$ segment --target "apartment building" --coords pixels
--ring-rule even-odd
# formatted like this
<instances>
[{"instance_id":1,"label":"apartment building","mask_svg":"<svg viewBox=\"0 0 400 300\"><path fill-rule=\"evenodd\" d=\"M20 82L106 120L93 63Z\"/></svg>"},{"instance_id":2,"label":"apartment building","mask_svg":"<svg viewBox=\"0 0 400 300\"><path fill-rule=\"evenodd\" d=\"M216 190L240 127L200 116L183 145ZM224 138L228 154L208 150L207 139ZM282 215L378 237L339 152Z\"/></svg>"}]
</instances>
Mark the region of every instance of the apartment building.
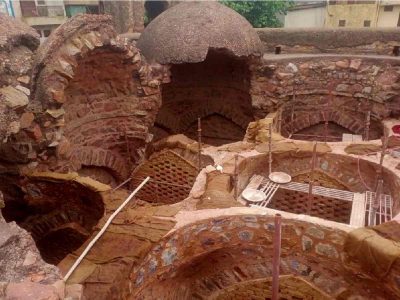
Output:
<instances>
[{"instance_id":1,"label":"apartment building","mask_svg":"<svg viewBox=\"0 0 400 300\"><path fill-rule=\"evenodd\" d=\"M0 0L0 12L6 13L26 23L36 29L40 34L42 39L44 39L50 35L51 31L58 27L61 24L68 18L79 13L99 13L99 0Z\"/></svg>"},{"instance_id":2,"label":"apartment building","mask_svg":"<svg viewBox=\"0 0 400 300\"><path fill-rule=\"evenodd\" d=\"M350 28L373 27L400 27L400 0L346 0L337 1L333 0L319 1L299 1L290 9L285 17L285 27L346 27Z\"/></svg>"}]
</instances>

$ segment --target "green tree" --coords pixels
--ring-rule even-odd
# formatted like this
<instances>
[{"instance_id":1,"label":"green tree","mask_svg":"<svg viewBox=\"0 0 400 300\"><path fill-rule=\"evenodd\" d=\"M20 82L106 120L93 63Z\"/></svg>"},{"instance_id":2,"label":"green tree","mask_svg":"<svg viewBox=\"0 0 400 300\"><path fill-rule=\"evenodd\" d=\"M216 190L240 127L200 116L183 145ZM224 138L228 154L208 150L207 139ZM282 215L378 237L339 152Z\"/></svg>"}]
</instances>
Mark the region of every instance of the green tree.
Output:
<instances>
[{"instance_id":1,"label":"green tree","mask_svg":"<svg viewBox=\"0 0 400 300\"><path fill-rule=\"evenodd\" d=\"M266 27L280 27L283 25L278 18L278 14L285 14L289 7L293 6L293 1L278 1L262 0L242 1L238 1L220 0L220 2L231 8L240 14L248 20L253 26L257 28Z\"/></svg>"}]
</instances>

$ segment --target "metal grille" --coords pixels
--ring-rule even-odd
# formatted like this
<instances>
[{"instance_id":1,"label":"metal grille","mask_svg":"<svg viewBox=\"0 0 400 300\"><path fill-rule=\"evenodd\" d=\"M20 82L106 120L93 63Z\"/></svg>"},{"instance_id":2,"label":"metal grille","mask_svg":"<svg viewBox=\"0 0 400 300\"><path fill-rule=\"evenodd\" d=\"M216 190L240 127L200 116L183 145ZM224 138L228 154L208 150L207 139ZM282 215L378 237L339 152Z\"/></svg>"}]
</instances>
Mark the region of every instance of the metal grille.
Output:
<instances>
[{"instance_id":1,"label":"metal grille","mask_svg":"<svg viewBox=\"0 0 400 300\"><path fill-rule=\"evenodd\" d=\"M135 186L142 181L145 177L150 176L151 180L141 190L137 195L138 198L145 201L157 203L176 203L185 199L188 195L197 175L197 169L193 164L174 152L169 150L167 150L153 155L136 170L132 176L133 178L132 182Z\"/></svg>"},{"instance_id":2,"label":"metal grille","mask_svg":"<svg viewBox=\"0 0 400 300\"><path fill-rule=\"evenodd\" d=\"M333 221L344 223L349 223L352 205L351 202L333 198L322 195L313 194L311 200L310 211L309 215ZM271 208L294 213L299 214L307 214L309 202L308 191L300 191L285 189L279 189L274 198L268 207Z\"/></svg>"},{"instance_id":3,"label":"metal grille","mask_svg":"<svg viewBox=\"0 0 400 300\"><path fill-rule=\"evenodd\" d=\"M365 194L365 206L366 204L365 211L366 215L367 225L370 226L381 224L388 221L392 219L392 211L393 203L392 199L390 195L381 194L379 201L376 201L376 193L368 191Z\"/></svg>"},{"instance_id":4,"label":"metal grille","mask_svg":"<svg viewBox=\"0 0 400 300\"><path fill-rule=\"evenodd\" d=\"M324 187L320 186L313 186L313 187L312 191L313 195L317 195L325 197L344 200L348 201L352 201L354 193L347 191L329 188ZM279 186L283 189L308 193L309 188L309 184L294 182L290 182L290 183Z\"/></svg>"}]
</instances>

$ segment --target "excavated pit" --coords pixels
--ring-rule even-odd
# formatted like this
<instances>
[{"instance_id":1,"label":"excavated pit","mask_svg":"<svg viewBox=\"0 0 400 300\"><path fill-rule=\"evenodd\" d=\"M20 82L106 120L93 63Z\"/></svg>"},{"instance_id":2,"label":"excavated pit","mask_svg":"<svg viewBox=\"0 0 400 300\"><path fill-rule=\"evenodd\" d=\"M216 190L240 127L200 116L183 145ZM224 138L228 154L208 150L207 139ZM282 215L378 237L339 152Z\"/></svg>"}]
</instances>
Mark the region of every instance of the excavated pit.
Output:
<instances>
[{"instance_id":1,"label":"excavated pit","mask_svg":"<svg viewBox=\"0 0 400 300\"><path fill-rule=\"evenodd\" d=\"M283 106L281 116L281 135L285 137L297 140L331 142L341 142L344 134L360 136L358 140L372 140L379 139L383 134L383 126L380 120L370 117L369 121L367 126L368 112L368 107L363 107L359 100L340 97L336 97L332 101L330 95L324 95L319 97L311 96L297 96L297 100L293 100L288 104ZM327 104L330 100L333 103L327 109Z\"/></svg>"},{"instance_id":2,"label":"excavated pit","mask_svg":"<svg viewBox=\"0 0 400 300\"><path fill-rule=\"evenodd\" d=\"M93 191L74 181L57 181L2 175L0 187L4 194L5 206L2 210L2 214L7 222L15 221L18 225L26 230L31 234L42 257L46 262L56 265L68 254L79 248L90 236L95 226L104 213L104 206L101 197Z\"/></svg>"},{"instance_id":3,"label":"excavated pit","mask_svg":"<svg viewBox=\"0 0 400 300\"><path fill-rule=\"evenodd\" d=\"M352 197L356 194L363 194L376 188L379 166L370 162L345 156L327 153L317 153L316 164L313 174L313 186L326 188L323 194L313 194L310 199L308 189L310 178L312 153L303 152L304 153L289 153L273 154L272 172L284 172L292 176L292 183L303 183L303 189L299 190L283 186L278 188L267 207L297 214L306 214L328 220L348 224L350 223L353 203ZM238 184L240 192L246 187L252 176L256 174L268 178L268 155L260 155L260 156L244 160L240 165ZM383 180L382 194L391 195L393 203L391 215L395 216L399 211L399 202L397 190L399 183L397 177L390 171L384 168L382 176ZM366 215L365 223L369 217Z\"/></svg>"},{"instance_id":4,"label":"excavated pit","mask_svg":"<svg viewBox=\"0 0 400 300\"><path fill-rule=\"evenodd\" d=\"M183 133L192 139L197 140L198 134L198 118L201 118L202 139L204 143L216 146L242 140L249 122L253 120L251 101L249 92L250 86L250 75L247 61L235 58L225 51L210 50L204 62L196 63L175 64L171 66L171 82L162 86L162 106L157 116L154 131L155 141L173 134Z\"/></svg>"}]
</instances>

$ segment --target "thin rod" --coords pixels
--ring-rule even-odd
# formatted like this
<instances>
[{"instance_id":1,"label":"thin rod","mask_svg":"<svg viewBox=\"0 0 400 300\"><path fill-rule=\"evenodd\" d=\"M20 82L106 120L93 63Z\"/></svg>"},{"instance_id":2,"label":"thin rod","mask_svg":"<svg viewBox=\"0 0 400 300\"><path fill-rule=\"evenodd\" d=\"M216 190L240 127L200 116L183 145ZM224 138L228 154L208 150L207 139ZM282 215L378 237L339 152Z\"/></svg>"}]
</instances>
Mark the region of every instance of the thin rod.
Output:
<instances>
[{"instance_id":1,"label":"thin rod","mask_svg":"<svg viewBox=\"0 0 400 300\"><path fill-rule=\"evenodd\" d=\"M329 124L327 116L325 114L324 118L325 116L324 131L324 141L327 142L328 130L328 126Z\"/></svg>"},{"instance_id":2,"label":"thin rod","mask_svg":"<svg viewBox=\"0 0 400 300\"><path fill-rule=\"evenodd\" d=\"M312 157L311 163L311 167L309 183L308 202L307 208L307 212L309 215L311 211L312 197L313 197L312 193L314 181L314 172L316 157L316 153L317 143L318 142L314 141Z\"/></svg>"},{"instance_id":3,"label":"thin rod","mask_svg":"<svg viewBox=\"0 0 400 300\"><path fill-rule=\"evenodd\" d=\"M365 135L364 140L367 141L369 140L370 122L371 114L371 111L368 111L366 115L365 126Z\"/></svg>"},{"instance_id":4,"label":"thin rod","mask_svg":"<svg viewBox=\"0 0 400 300\"><path fill-rule=\"evenodd\" d=\"M111 190L112 191L114 191L118 189L127 183L131 180L133 179L130 177L116 187Z\"/></svg>"},{"instance_id":5,"label":"thin rod","mask_svg":"<svg viewBox=\"0 0 400 300\"><path fill-rule=\"evenodd\" d=\"M277 128L278 127L277 129L278 133L281 133L282 123L282 117L283 111L283 107L281 107L280 111L279 109L278 118L278 124Z\"/></svg>"},{"instance_id":6,"label":"thin rod","mask_svg":"<svg viewBox=\"0 0 400 300\"><path fill-rule=\"evenodd\" d=\"M132 164L131 154L130 150L128 137L127 134L127 129L126 125L124 126L125 132L124 130L125 135L125 139L126 147L129 163Z\"/></svg>"},{"instance_id":7,"label":"thin rod","mask_svg":"<svg viewBox=\"0 0 400 300\"><path fill-rule=\"evenodd\" d=\"M66 282L78 266L83 259L91 249L97 241L103 234L116 216L129 202L142 187L149 181L150 177L146 177L141 183L129 196L119 207L109 218L105 224L99 232L94 238L88 245L67 273L63 279L65 283Z\"/></svg>"},{"instance_id":8,"label":"thin rod","mask_svg":"<svg viewBox=\"0 0 400 300\"><path fill-rule=\"evenodd\" d=\"M201 146L202 140L202 134L201 123L201 119L199 116L198 121L198 130L197 128L198 134L198 172L200 172L201 168L201 160L202 144Z\"/></svg>"},{"instance_id":9,"label":"thin rod","mask_svg":"<svg viewBox=\"0 0 400 300\"><path fill-rule=\"evenodd\" d=\"M148 180L151 182L159 183L164 185L168 185L178 187L190 188L191 190L192 186L186 185L175 184L164 181L155 180L153 179ZM142 178L135 177L131 177L133 178L131 179L142 180Z\"/></svg>"},{"instance_id":10,"label":"thin rod","mask_svg":"<svg viewBox=\"0 0 400 300\"><path fill-rule=\"evenodd\" d=\"M269 171L268 175L272 173L272 123L270 123L269 126Z\"/></svg>"},{"instance_id":11,"label":"thin rod","mask_svg":"<svg viewBox=\"0 0 400 300\"><path fill-rule=\"evenodd\" d=\"M290 136L294 134L294 110L295 108L294 104L292 104L291 109L291 117L290 126L291 124L290 132ZM295 98L295 96L294 91L293 93L293 102Z\"/></svg>"},{"instance_id":12,"label":"thin rod","mask_svg":"<svg viewBox=\"0 0 400 300\"><path fill-rule=\"evenodd\" d=\"M280 272L279 267L280 267L281 245L281 216L280 214L276 214L274 220L274 233L273 248L274 246L273 253L272 278L272 300L278 300L279 298L279 278Z\"/></svg>"},{"instance_id":13,"label":"thin rod","mask_svg":"<svg viewBox=\"0 0 400 300\"><path fill-rule=\"evenodd\" d=\"M238 154L235 155L234 170L234 198L237 199L238 195L237 196L238 192Z\"/></svg>"},{"instance_id":14,"label":"thin rod","mask_svg":"<svg viewBox=\"0 0 400 300\"><path fill-rule=\"evenodd\" d=\"M323 138L326 136L324 135L307 134L303 134L295 133L293 134L292 135L292 136L296 136L313 137ZM343 137L333 136L327 136L327 138L334 139L336 139L341 140L342 138Z\"/></svg>"}]
</instances>

